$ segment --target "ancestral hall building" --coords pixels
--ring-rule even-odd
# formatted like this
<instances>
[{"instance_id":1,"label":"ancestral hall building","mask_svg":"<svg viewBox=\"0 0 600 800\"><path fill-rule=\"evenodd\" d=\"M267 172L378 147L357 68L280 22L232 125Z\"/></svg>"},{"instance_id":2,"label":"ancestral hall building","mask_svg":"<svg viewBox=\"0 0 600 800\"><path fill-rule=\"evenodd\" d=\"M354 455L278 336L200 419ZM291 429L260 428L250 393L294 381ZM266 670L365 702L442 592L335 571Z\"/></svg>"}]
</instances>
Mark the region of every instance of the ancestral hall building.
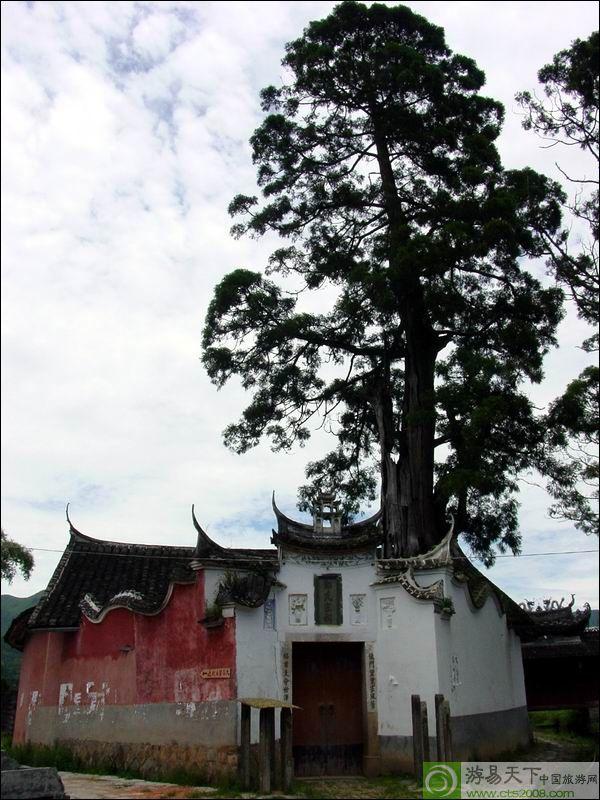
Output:
<instances>
[{"instance_id":1,"label":"ancestral hall building","mask_svg":"<svg viewBox=\"0 0 600 800\"><path fill-rule=\"evenodd\" d=\"M70 540L42 599L13 622L6 640L24 650L14 737L16 742L63 743L91 761L103 756L117 767L138 768L149 774L164 767L198 768L211 775L236 771L240 739L240 698L270 698L293 704L293 753L295 774L381 773L412 769L411 694L419 694L433 714L435 694L443 694L450 704L454 758L488 758L528 742L529 732L519 634L531 624L529 615L471 565L451 532L434 550L414 558L382 559L379 515L345 525L333 495L321 495L311 524L291 520L272 502L276 520L271 549L223 548L209 538L191 512L198 539L195 547L125 544L91 538L70 526Z\"/></svg>"}]
</instances>

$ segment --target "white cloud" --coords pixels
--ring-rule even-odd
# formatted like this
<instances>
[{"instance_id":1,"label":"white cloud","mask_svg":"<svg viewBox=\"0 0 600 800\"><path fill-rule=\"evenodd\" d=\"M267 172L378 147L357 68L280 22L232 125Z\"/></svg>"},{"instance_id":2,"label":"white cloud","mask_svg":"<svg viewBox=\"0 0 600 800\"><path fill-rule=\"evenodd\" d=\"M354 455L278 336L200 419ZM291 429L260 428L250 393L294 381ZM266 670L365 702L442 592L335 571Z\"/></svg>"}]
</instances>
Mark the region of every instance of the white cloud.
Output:
<instances>
[{"instance_id":1,"label":"white cloud","mask_svg":"<svg viewBox=\"0 0 600 800\"><path fill-rule=\"evenodd\" d=\"M219 432L242 410L246 399L236 384L216 392L199 363L202 322L214 285L232 267L262 268L273 241L232 240L227 205L235 193L256 191L248 139L261 117L257 93L262 86L280 81L284 43L300 35L308 21L326 15L334 3L55 2L2 5L3 206L2 381L3 403L3 526L12 537L32 546L63 549L68 532L61 508L70 499L74 523L98 538L188 544L195 540L188 506L196 501L198 518L223 544L267 546L271 527L270 492L275 487L283 507L292 513L296 487L303 482L303 465L325 448L323 434L294 454L272 454L266 444L240 458L224 450ZM488 74L487 92L505 101L507 121L500 148L508 166L530 164L557 177L552 155L521 129L512 98L517 90L535 86L537 69L577 36L586 36L595 24L596 3L547 3L541 16L538 3L477 3L415 2L410 6L445 28L450 47L473 57ZM597 597L593 564L576 556L566 559L501 560L491 573L519 599L533 582L542 588L577 591L579 600ZM527 490L524 511L524 550L585 549L590 541L569 528L564 532L545 518L546 498ZM571 316L561 332L563 348L549 357L547 382L535 392L539 403L547 402L587 360L576 347L582 337L580 324ZM15 581L9 591L24 596L44 587L60 555L38 551L32 581Z\"/></svg>"}]
</instances>

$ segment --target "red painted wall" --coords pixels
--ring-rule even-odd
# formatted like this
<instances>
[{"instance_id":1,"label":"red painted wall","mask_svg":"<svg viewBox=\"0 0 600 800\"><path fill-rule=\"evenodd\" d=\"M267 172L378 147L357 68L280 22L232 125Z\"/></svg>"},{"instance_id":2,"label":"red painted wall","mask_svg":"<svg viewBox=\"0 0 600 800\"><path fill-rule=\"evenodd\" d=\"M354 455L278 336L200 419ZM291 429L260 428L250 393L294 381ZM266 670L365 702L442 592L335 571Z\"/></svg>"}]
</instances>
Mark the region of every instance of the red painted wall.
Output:
<instances>
[{"instance_id":1,"label":"red painted wall","mask_svg":"<svg viewBox=\"0 0 600 800\"><path fill-rule=\"evenodd\" d=\"M77 632L38 632L30 636L25 648L21 670L14 738L17 742L26 741L37 707L58 707L59 716L73 712L73 706L96 707L103 704L131 705L151 703L182 703L234 699L236 695L235 618L225 619L223 627L207 629L197 621L204 616L204 574L199 572L195 585L175 585L166 608L155 616L138 615L124 609L111 610L100 623L93 623L83 617ZM230 678L220 679L201 678L200 671L211 668L230 668Z\"/></svg>"}]
</instances>

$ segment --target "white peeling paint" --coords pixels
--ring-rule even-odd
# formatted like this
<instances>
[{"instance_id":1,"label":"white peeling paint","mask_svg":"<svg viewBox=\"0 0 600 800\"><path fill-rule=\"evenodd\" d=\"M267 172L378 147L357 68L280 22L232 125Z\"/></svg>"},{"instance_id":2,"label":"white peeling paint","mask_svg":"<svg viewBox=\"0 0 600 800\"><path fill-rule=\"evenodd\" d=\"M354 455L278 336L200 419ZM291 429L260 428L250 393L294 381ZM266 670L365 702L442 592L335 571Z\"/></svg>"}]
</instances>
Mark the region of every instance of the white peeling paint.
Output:
<instances>
[{"instance_id":1,"label":"white peeling paint","mask_svg":"<svg viewBox=\"0 0 600 800\"><path fill-rule=\"evenodd\" d=\"M85 693L81 692L73 692L73 683L65 683L60 685L59 696L58 712L63 722L67 722L72 715L79 715L83 713L90 715L98 714L99 718L103 720L106 696L110 693L110 688L107 682L103 682L99 691L93 691L95 684L92 680L85 683Z\"/></svg>"},{"instance_id":2,"label":"white peeling paint","mask_svg":"<svg viewBox=\"0 0 600 800\"><path fill-rule=\"evenodd\" d=\"M28 710L27 714L26 723L28 727L31 725L33 714L37 705L41 700L41 695L38 690L34 690L31 694L30 700L28 706Z\"/></svg>"},{"instance_id":3,"label":"white peeling paint","mask_svg":"<svg viewBox=\"0 0 600 800\"><path fill-rule=\"evenodd\" d=\"M124 590L114 595L109 601L110 604L118 602L120 600L129 599L133 599L139 601L143 600L141 593L132 589Z\"/></svg>"},{"instance_id":4,"label":"white peeling paint","mask_svg":"<svg viewBox=\"0 0 600 800\"><path fill-rule=\"evenodd\" d=\"M86 594L83 598L83 602L87 604L93 610L97 613L100 613L101 607L94 599L91 594Z\"/></svg>"}]
</instances>

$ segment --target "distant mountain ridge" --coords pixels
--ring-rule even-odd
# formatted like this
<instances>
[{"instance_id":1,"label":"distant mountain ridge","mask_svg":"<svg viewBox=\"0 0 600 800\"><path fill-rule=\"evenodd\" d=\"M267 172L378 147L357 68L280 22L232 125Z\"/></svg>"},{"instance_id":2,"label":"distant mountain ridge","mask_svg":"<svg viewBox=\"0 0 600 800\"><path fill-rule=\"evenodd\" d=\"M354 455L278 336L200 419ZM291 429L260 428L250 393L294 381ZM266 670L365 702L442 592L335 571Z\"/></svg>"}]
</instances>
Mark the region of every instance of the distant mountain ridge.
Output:
<instances>
[{"instance_id":1,"label":"distant mountain ridge","mask_svg":"<svg viewBox=\"0 0 600 800\"><path fill-rule=\"evenodd\" d=\"M14 618L23 611L37 604L43 593L41 591L29 597L17 597L7 594L2 594L0 598L1 602L1 626L0 630L1 640L1 676L10 686L17 686L22 654L4 642L4 635Z\"/></svg>"}]
</instances>

